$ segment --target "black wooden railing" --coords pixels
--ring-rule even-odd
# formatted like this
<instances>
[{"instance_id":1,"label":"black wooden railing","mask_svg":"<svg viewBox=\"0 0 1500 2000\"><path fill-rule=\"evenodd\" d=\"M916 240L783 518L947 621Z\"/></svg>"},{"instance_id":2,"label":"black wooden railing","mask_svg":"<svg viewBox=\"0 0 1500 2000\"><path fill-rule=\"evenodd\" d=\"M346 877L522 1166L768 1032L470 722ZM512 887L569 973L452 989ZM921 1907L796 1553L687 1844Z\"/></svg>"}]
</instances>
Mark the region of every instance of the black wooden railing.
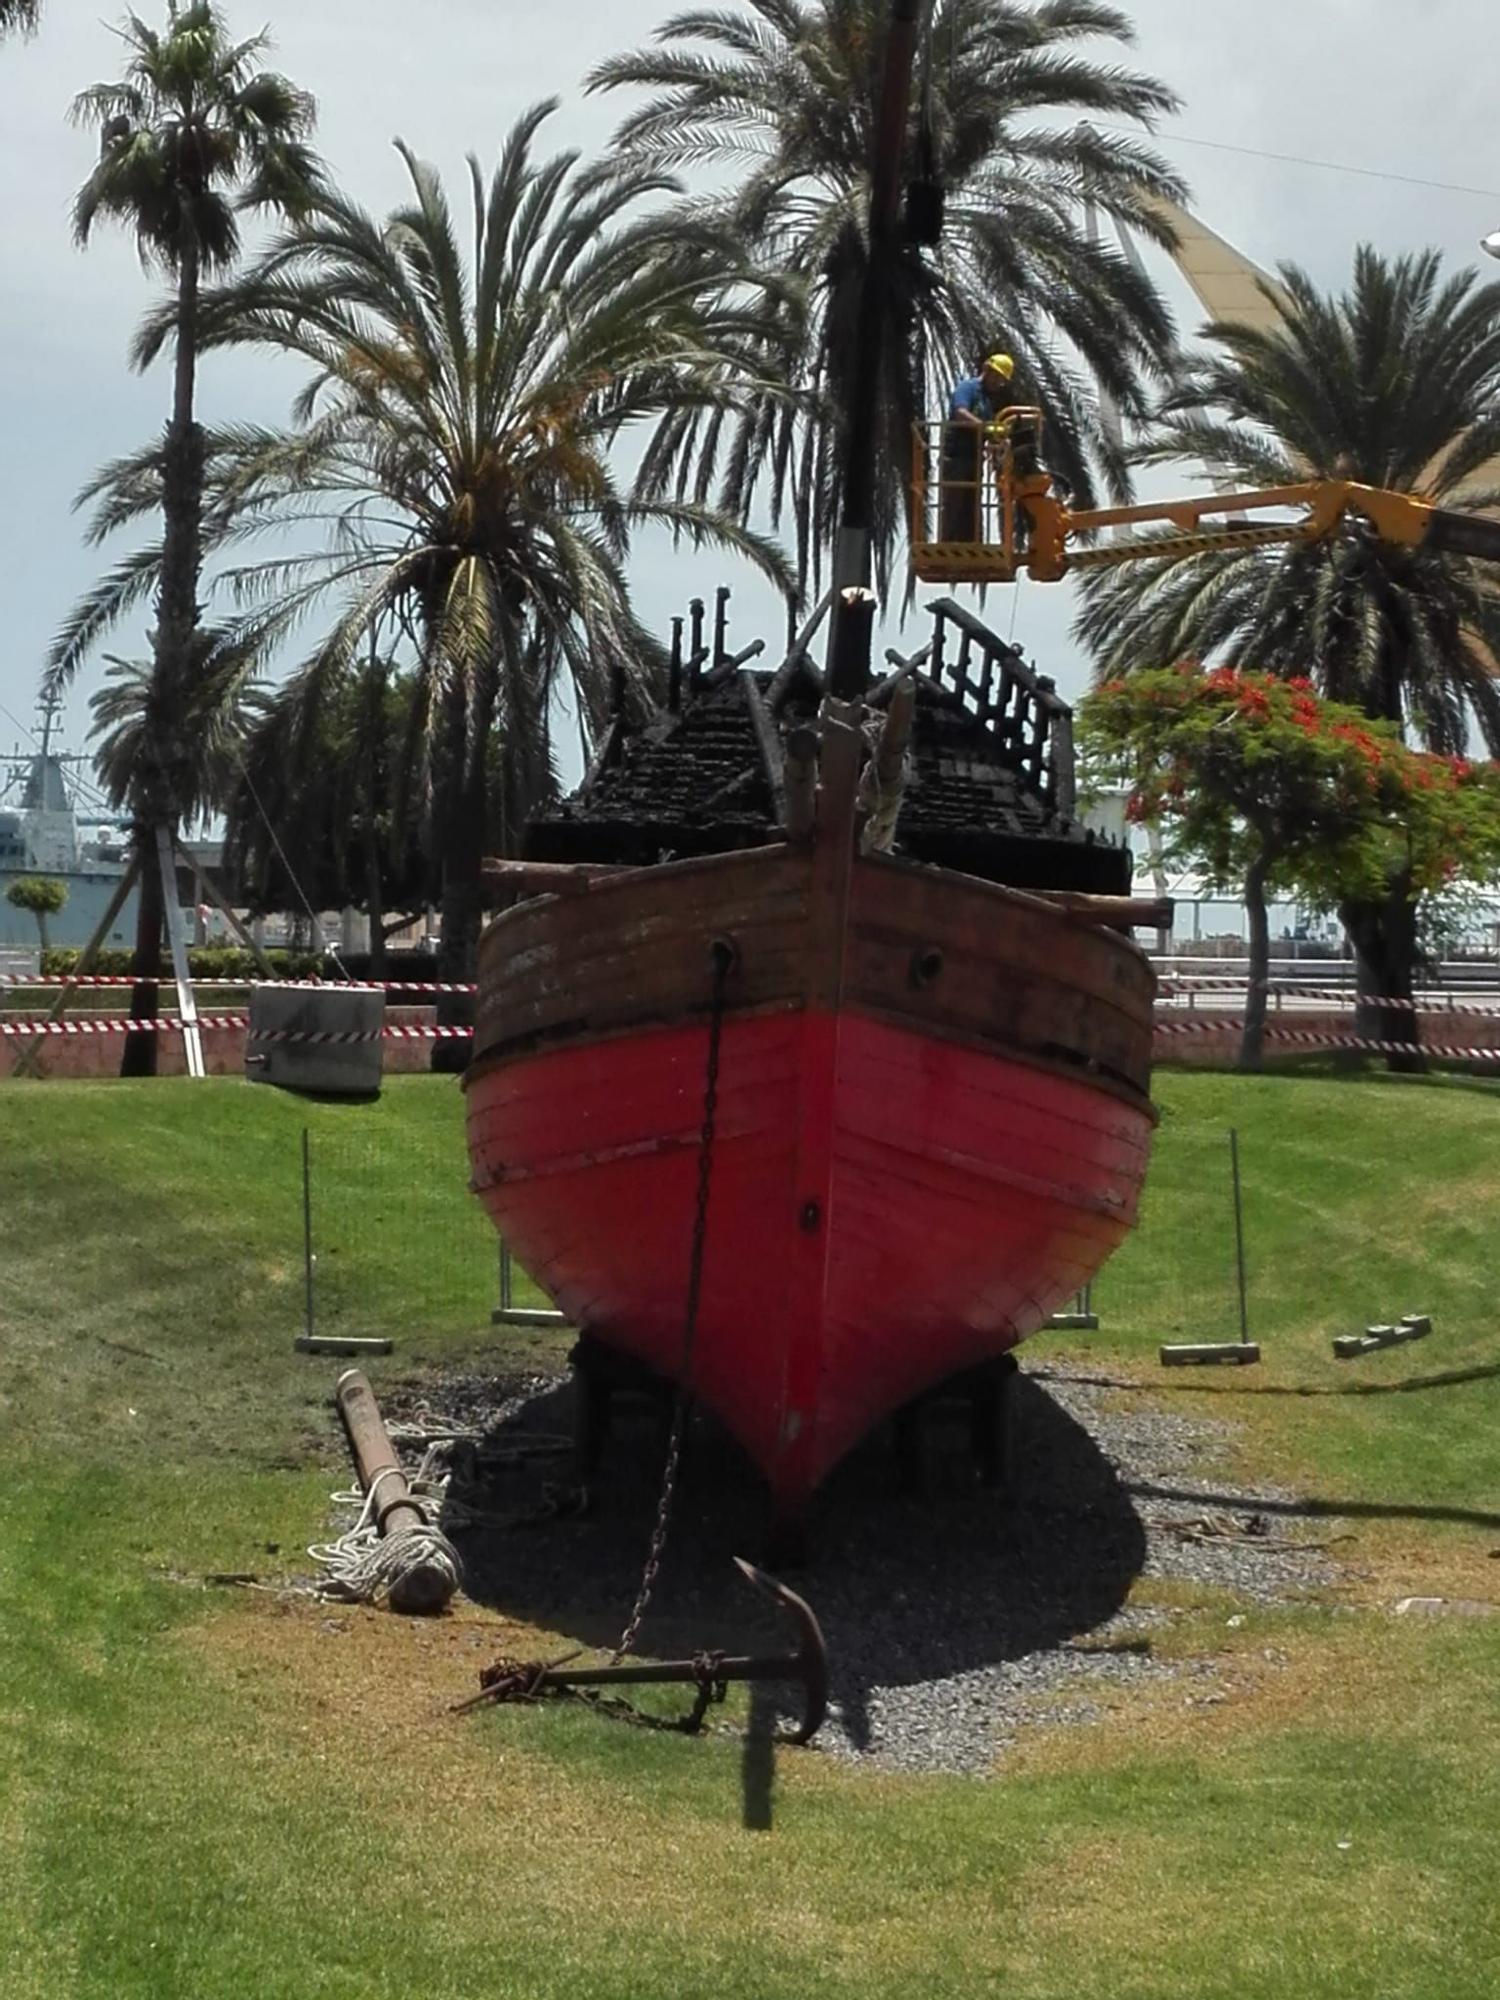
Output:
<instances>
[{"instance_id":1,"label":"black wooden railing","mask_svg":"<svg viewBox=\"0 0 1500 2000\"><path fill-rule=\"evenodd\" d=\"M1057 695L1051 678L1033 673L1019 653L954 600L944 598L929 607L934 620L932 641L907 659L891 652L887 658L920 673L956 699L994 735L1008 762L1034 792L1061 813L1072 814L1077 800L1071 708Z\"/></svg>"}]
</instances>

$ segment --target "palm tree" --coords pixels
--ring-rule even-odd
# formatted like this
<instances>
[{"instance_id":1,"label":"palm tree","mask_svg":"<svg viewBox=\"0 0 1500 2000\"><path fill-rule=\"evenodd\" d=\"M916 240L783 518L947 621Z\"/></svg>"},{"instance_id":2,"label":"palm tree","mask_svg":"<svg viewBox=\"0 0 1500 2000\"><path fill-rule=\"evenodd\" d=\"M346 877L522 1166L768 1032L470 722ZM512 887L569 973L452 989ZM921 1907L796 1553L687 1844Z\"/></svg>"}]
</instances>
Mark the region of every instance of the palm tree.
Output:
<instances>
[{"instance_id":1,"label":"palm tree","mask_svg":"<svg viewBox=\"0 0 1500 2000\"><path fill-rule=\"evenodd\" d=\"M314 118L313 101L284 78L257 65L269 45L264 34L236 44L219 10L205 0L171 6L161 34L130 13L119 33L129 55L121 81L94 85L75 100L73 117L100 130L100 159L74 202L74 236L85 246L99 220L115 221L133 232L143 265L163 271L175 282L170 322L175 341L174 404L163 438L151 458L164 523L159 556L144 568L156 590L151 717L164 717L163 702L190 699L194 674L216 650L198 648L205 444L195 413L200 291L204 277L228 271L240 253L240 217L246 210L301 213L319 186L319 169L306 143ZM134 848L142 865L134 971L145 981L161 971L162 887L155 864L155 824L137 823ZM71 679L82 658L76 618L53 647L46 685L58 691ZM127 1037L125 1072L152 1073L156 1054L149 1036ZM136 789L174 828L178 809L155 777ZM155 986L136 987L133 1013L154 1013Z\"/></svg>"},{"instance_id":2,"label":"palm tree","mask_svg":"<svg viewBox=\"0 0 1500 2000\"><path fill-rule=\"evenodd\" d=\"M14 32L29 35L35 32L40 20L40 0L0 0L0 40Z\"/></svg>"},{"instance_id":3,"label":"palm tree","mask_svg":"<svg viewBox=\"0 0 1500 2000\"><path fill-rule=\"evenodd\" d=\"M1078 45L1134 39L1126 13L1093 0L1050 0L1034 9L1004 0L933 0L919 107L913 114L910 152L920 175L946 188L946 230L935 249L908 228L886 293L873 547L883 582L904 523L915 420L943 410L953 382L998 345L1017 358L1016 400L1040 400L1049 413L1049 461L1086 501L1099 481L1123 498L1128 472L1101 424L1092 378L1128 418L1144 414L1145 386L1159 380L1172 348L1171 318L1153 286L1121 255L1090 239L1078 221L1082 201L1155 241L1171 240L1153 198L1182 196L1182 185L1148 148L1058 114L1150 122L1177 102L1158 81L1091 56ZM725 192L699 197L690 208L741 235L765 265L798 277L809 295L806 315L786 314L781 347L800 401L744 413L675 413L661 424L642 470L645 492L719 492L725 507L744 520L758 502L792 521L801 581L815 583L836 527L841 436L866 251L870 166L889 0L749 0L747 12L684 12L658 30L656 46L601 62L587 80L592 90L639 86L655 94L620 125L615 141L631 156L671 169L693 165L730 178Z\"/></svg>"},{"instance_id":4,"label":"palm tree","mask_svg":"<svg viewBox=\"0 0 1500 2000\"><path fill-rule=\"evenodd\" d=\"M315 370L286 434L242 443L224 503L246 534L313 520L329 530L326 547L229 571L230 585L267 606L267 631L280 636L333 596L335 619L296 675L297 699L311 715L349 676L375 622L405 635L417 678L410 762L442 866L445 978L471 975L480 919L480 861L494 833L487 782L490 740L498 729L518 795L506 803L514 824L550 770L547 716L558 677L570 677L586 736L604 720L615 665L638 687L657 657L632 610L624 570L632 529L650 521L750 556L785 589L791 578L775 545L695 501L636 501L620 493L608 454L623 429L664 410L730 407L739 395L772 393L746 372L763 345L763 287L714 231L663 227L640 210L672 184L643 168L582 169L573 153L535 160L531 145L549 105L520 119L488 184L472 160L473 246L466 258L437 174L402 146L412 198L382 226L341 193L287 231L240 281L203 301L204 339L262 343L306 359ZM139 468L119 467L108 504L127 517Z\"/></svg>"},{"instance_id":5,"label":"palm tree","mask_svg":"<svg viewBox=\"0 0 1500 2000\"><path fill-rule=\"evenodd\" d=\"M254 653L222 628L197 631L188 669L180 681L166 681L160 658L140 662L109 657L105 684L92 699L95 766L110 803L139 826L191 827L209 820L228 794L263 699L252 683Z\"/></svg>"},{"instance_id":6,"label":"palm tree","mask_svg":"<svg viewBox=\"0 0 1500 2000\"><path fill-rule=\"evenodd\" d=\"M368 652L349 662L343 676L296 674L274 693L245 749L243 773L227 799L225 857L232 876L247 886L254 907L285 907L301 887L315 908L361 905L370 919L370 976L381 979L385 971L384 923L390 889L395 908L409 910L429 902L426 867L403 810L414 682L379 645L373 628Z\"/></svg>"},{"instance_id":7,"label":"palm tree","mask_svg":"<svg viewBox=\"0 0 1500 2000\"><path fill-rule=\"evenodd\" d=\"M1388 260L1362 247L1346 294L1327 298L1294 266L1280 271L1282 321L1270 331L1217 322L1204 330L1217 351L1197 361L1168 399L1142 459L1204 467L1221 491L1314 478L1345 479L1412 492L1454 510L1478 512L1500 505L1500 284L1479 285L1471 272L1444 280L1436 252ZM1461 753L1474 719L1491 753L1500 753L1500 577L1462 556L1383 544L1368 527L1351 521L1327 542L1213 551L1141 561L1086 577L1077 628L1102 678L1188 656L1316 679L1322 693L1405 728L1436 752ZM1409 998L1416 958L1415 905L1398 877L1386 902L1344 908L1367 994Z\"/></svg>"}]
</instances>

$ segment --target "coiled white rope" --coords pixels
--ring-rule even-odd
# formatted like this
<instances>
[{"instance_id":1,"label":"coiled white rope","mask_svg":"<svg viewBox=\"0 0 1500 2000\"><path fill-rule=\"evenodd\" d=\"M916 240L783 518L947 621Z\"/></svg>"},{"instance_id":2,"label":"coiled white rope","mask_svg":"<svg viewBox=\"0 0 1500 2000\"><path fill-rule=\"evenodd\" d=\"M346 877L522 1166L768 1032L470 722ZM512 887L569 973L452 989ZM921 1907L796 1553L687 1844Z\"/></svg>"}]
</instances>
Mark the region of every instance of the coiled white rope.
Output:
<instances>
[{"instance_id":1,"label":"coiled white rope","mask_svg":"<svg viewBox=\"0 0 1500 2000\"><path fill-rule=\"evenodd\" d=\"M406 1475L412 1504L421 1510L424 1520L387 1537L380 1534L380 1486L398 1467L379 1472L366 1493L351 1489L331 1494L331 1504L359 1509L355 1523L333 1541L309 1546L307 1555L328 1573L316 1586L319 1595L344 1602L387 1603L398 1612L429 1613L443 1608L463 1583L462 1559L438 1521L440 1513L452 1529L495 1520L492 1510L475 1506L458 1490L460 1470L486 1436L479 1428L426 1423L388 1424L392 1444L423 1447L418 1469ZM571 1439L548 1433L517 1441L503 1456L519 1461L569 1452Z\"/></svg>"},{"instance_id":2,"label":"coiled white rope","mask_svg":"<svg viewBox=\"0 0 1500 2000\"><path fill-rule=\"evenodd\" d=\"M457 1550L437 1523L433 1494L440 1500L448 1480L434 1469L443 1444L430 1443L418 1473L409 1481L413 1504L420 1509L425 1519L386 1537L379 1528L379 1496L383 1481L401 1469L393 1466L378 1473L365 1494L350 1491L333 1494L333 1504L360 1506L356 1523L332 1542L309 1546L309 1557L329 1572L317 1587L321 1596L348 1602L375 1603L385 1601L399 1613L431 1613L443 1609L463 1583L462 1562Z\"/></svg>"}]
</instances>

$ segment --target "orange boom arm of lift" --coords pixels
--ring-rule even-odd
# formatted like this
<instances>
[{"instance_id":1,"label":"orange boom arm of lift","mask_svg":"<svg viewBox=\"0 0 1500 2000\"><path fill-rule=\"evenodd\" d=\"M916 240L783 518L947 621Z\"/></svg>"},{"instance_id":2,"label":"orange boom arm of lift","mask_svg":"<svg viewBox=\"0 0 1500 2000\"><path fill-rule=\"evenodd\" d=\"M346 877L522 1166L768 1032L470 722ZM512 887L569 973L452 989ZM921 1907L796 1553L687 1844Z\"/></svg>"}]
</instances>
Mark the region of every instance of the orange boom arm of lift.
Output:
<instances>
[{"instance_id":1,"label":"orange boom arm of lift","mask_svg":"<svg viewBox=\"0 0 1500 2000\"><path fill-rule=\"evenodd\" d=\"M1043 414L1034 408L1008 409L985 431L982 452L947 455L948 425L916 428L911 516L911 566L920 581L942 584L1008 582L1024 571L1037 581L1058 581L1069 572L1112 567L1143 558L1180 557L1205 551L1324 540L1349 518L1366 520L1382 541L1500 562L1500 521L1438 508L1407 494L1345 481L1312 480L1268 488L1129 506L1072 511L1061 502L1037 455ZM1164 530L1081 547L1075 543L1105 528L1148 527Z\"/></svg>"}]
</instances>

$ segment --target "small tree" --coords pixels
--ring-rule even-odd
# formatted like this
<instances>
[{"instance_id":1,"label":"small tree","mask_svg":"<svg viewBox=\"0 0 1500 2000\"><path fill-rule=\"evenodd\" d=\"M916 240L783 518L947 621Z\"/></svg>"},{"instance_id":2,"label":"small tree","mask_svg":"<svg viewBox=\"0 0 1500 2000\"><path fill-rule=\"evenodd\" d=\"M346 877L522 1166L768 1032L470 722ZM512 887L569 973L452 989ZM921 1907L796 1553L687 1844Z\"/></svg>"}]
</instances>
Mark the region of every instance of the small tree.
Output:
<instances>
[{"instance_id":1,"label":"small tree","mask_svg":"<svg viewBox=\"0 0 1500 2000\"><path fill-rule=\"evenodd\" d=\"M44 954L50 949L47 918L60 912L69 900L66 882L56 878L39 876L21 876L7 887L6 900L12 907L30 912L37 922L41 949Z\"/></svg>"},{"instance_id":2,"label":"small tree","mask_svg":"<svg viewBox=\"0 0 1500 2000\"><path fill-rule=\"evenodd\" d=\"M1500 782L1495 767L1410 751L1390 725L1372 722L1357 708L1317 698L1309 680L1186 665L1104 682L1080 707L1080 737L1103 775L1129 785L1128 817L1164 824L1174 857L1199 866L1212 887L1241 892L1249 919L1251 964L1239 1066L1261 1067L1269 966L1268 901L1278 891L1320 908L1385 891L1398 878L1409 902L1500 865ZM1408 1041L1416 1034L1414 1017L1403 1024L1390 1038Z\"/></svg>"}]
</instances>

